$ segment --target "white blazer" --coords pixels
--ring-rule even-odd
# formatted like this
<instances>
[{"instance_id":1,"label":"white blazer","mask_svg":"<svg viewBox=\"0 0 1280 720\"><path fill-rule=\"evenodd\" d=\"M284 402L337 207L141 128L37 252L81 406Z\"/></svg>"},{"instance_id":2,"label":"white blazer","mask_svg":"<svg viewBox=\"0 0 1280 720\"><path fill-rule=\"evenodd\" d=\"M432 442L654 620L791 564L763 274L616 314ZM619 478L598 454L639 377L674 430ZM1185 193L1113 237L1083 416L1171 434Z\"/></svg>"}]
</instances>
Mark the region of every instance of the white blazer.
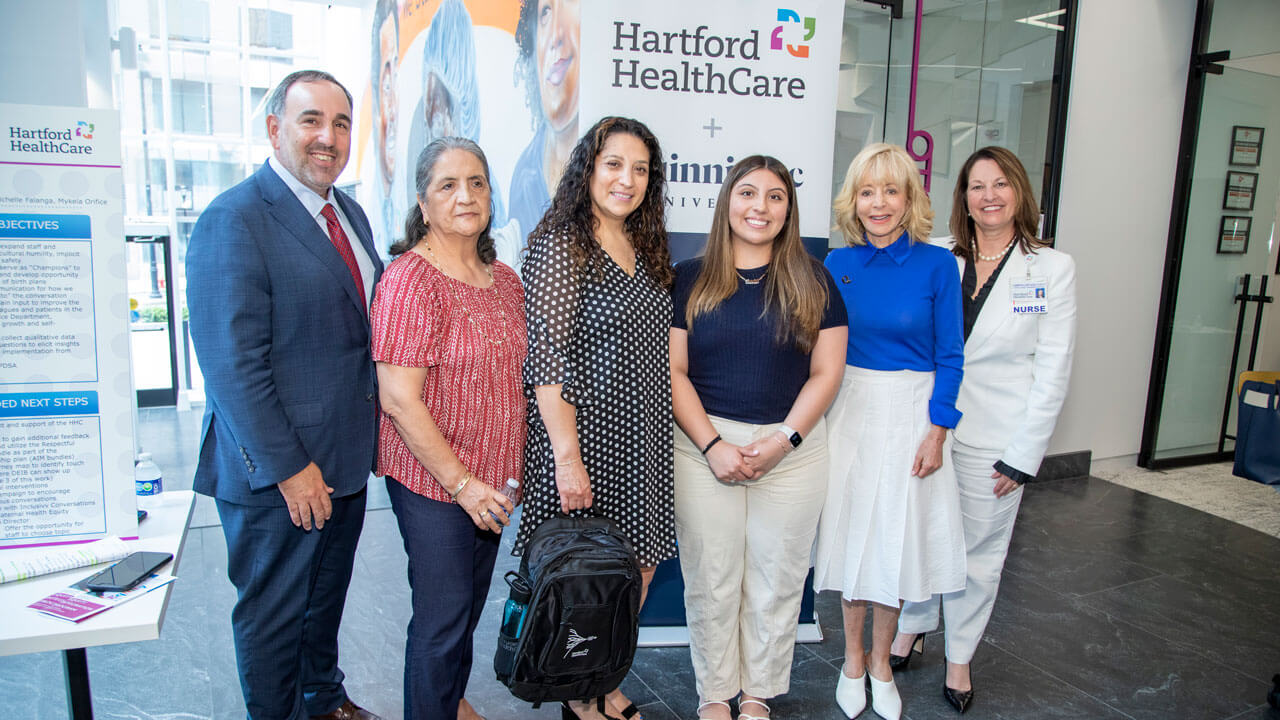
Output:
<instances>
[{"instance_id":1,"label":"white blazer","mask_svg":"<svg viewBox=\"0 0 1280 720\"><path fill-rule=\"evenodd\" d=\"M956 405L964 415L954 431L956 441L975 448L1001 453L1001 460L1016 469L1033 475L1038 472L1066 395L1074 350L1076 318L1075 266L1071 256L1051 248L1041 248L1026 256L1015 247L992 287L964 347L964 374ZM1044 314L1014 315L1011 282L1039 279L1046 281L1047 310ZM958 269L963 277L966 260L957 256Z\"/></svg>"}]
</instances>

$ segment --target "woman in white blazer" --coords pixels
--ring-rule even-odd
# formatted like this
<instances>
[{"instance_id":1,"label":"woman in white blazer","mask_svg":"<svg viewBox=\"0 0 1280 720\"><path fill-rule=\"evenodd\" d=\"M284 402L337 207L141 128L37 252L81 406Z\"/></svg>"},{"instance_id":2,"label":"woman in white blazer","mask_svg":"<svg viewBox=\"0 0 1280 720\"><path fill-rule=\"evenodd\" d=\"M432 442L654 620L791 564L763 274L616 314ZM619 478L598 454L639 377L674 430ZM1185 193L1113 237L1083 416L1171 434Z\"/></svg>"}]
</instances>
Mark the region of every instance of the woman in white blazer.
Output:
<instances>
[{"instance_id":1,"label":"woman in white blazer","mask_svg":"<svg viewBox=\"0 0 1280 720\"><path fill-rule=\"evenodd\" d=\"M967 555L967 582L964 590L936 596L922 603L905 603L892 651L894 669L906 668L912 652L923 650L923 633L937 628L939 604L945 616L946 676L942 694L955 710L964 714L973 698L969 665L991 614L1025 483L1037 474L1067 392L1075 335L1076 309L1073 259L1036 238L1039 213L1025 169L1013 153L998 146L978 149L962 167L955 190L950 228L954 236L950 244L961 274L965 317L964 374L956 405L964 415L954 431L952 458L958 479Z\"/></svg>"}]
</instances>

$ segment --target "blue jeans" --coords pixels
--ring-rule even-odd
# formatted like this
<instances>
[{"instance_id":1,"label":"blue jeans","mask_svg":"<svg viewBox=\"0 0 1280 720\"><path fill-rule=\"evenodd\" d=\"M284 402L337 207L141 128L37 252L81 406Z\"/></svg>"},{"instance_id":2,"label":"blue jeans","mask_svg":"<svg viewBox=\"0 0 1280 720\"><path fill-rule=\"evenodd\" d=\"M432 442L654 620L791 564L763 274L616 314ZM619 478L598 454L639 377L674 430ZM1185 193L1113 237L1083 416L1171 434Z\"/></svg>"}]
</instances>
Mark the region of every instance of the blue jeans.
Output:
<instances>
[{"instance_id":1,"label":"blue jeans","mask_svg":"<svg viewBox=\"0 0 1280 720\"><path fill-rule=\"evenodd\" d=\"M496 559L500 536L477 527L459 505L432 500L410 491L391 477L386 478L388 492L400 529L408 559L408 578L411 590L412 614L407 633L404 678L404 716L406 720L453 720L465 691L473 660L472 636L483 610Z\"/></svg>"}]
</instances>

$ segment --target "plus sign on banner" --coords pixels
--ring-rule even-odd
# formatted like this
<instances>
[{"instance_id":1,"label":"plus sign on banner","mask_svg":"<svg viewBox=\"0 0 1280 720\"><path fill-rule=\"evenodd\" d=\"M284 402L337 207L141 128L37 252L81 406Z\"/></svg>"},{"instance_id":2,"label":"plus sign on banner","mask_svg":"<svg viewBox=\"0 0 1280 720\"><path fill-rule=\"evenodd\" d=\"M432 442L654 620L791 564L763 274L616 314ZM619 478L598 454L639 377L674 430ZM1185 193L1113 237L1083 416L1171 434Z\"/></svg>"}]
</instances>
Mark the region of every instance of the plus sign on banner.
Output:
<instances>
[{"instance_id":1,"label":"plus sign on banner","mask_svg":"<svg viewBox=\"0 0 1280 720\"><path fill-rule=\"evenodd\" d=\"M755 153L775 156L790 168L797 186L801 233L812 247L826 247L830 223L830 195L836 110L836 91L844 3L839 0L763 2L756 0L716 0L694 4L683 0L654 0L644 3L609 1L584 3L581 12L581 54L580 127L584 130L606 114L639 118L651 128L661 144L667 179L667 225L672 234L673 260L698 254L710 225L721 182L736 160Z\"/></svg>"}]
</instances>

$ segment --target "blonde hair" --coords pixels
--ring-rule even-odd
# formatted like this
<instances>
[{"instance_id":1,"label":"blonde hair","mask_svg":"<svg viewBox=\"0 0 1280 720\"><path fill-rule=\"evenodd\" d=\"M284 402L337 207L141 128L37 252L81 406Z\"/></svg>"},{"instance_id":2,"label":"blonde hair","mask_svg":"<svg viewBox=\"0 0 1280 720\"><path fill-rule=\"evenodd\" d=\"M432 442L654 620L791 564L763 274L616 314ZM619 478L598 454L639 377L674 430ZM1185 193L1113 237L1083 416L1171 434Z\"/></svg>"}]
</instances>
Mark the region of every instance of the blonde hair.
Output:
<instances>
[{"instance_id":1,"label":"blonde hair","mask_svg":"<svg viewBox=\"0 0 1280 720\"><path fill-rule=\"evenodd\" d=\"M848 167L843 185L833 203L837 229L844 234L848 246L866 245L865 228L856 214L856 196L859 189L868 184L897 185L906 195L906 207L902 224L911 242L926 242L932 230L934 214L928 197L923 188L918 167L902 147L885 143L873 143L863 148L854 158Z\"/></svg>"},{"instance_id":2,"label":"blonde hair","mask_svg":"<svg viewBox=\"0 0 1280 720\"><path fill-rule=\"evenodd\" d=\"M820 264L805 249L800 236L796 190L790 171L777 159L769 156L753 155L741 160L730 169L720 190L701 268L686 304L685 321L691 332L695 318L711 312L738 290L738 276L734 262L729 215L732 191L745 176L759 169L768 170L784 185L788 202L786 218L772 245L772 257L764 286L765 306L761 315L776 313L778 342L791 340L802 353L812 352L829 299Z\"/></svg>"}]
</instances>

